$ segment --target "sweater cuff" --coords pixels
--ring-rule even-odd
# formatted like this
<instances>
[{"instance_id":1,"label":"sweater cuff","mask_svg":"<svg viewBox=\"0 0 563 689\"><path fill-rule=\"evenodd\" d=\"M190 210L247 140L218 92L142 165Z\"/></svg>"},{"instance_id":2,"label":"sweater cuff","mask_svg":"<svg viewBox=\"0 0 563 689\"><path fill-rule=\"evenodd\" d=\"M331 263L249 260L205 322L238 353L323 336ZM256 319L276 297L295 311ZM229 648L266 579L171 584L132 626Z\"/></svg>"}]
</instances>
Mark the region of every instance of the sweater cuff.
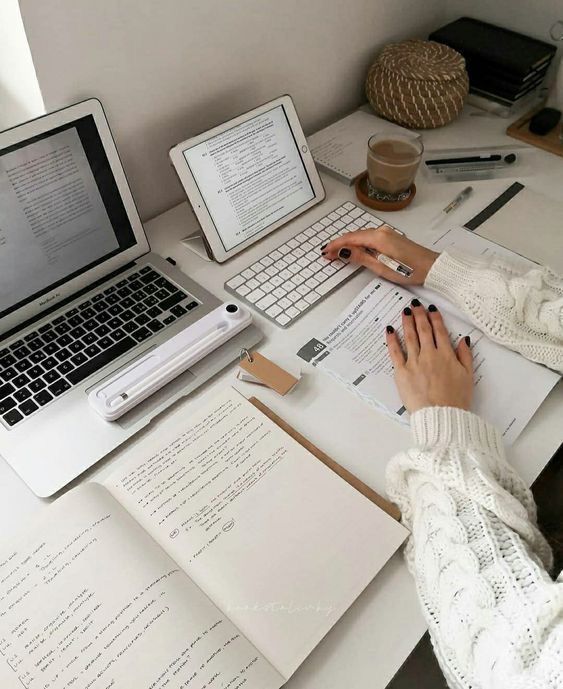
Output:
<instances>
[{"instance_id":1,"label":"sweater cuff","mask_svg":"<svg viewBox=\"0 0 563 689\"><path fill-rule=\"evenodd\" d=\"M503 454L503 447L501 435L496 428L473 413L455 407L426 407L415 412L410 419L411 427L417 446L425 449L437 446L452 445L464 447L476 447L485 451Z\"/></svg>"},{"instance_id":2,"label":"sweater cuff","mask_svg":"<svg viewBox=\"0 0 563 689\"><path fill-rule=\"evenodd\" d=\"M459 295L465 295L474 293L477 280L475 270L486 266L482 259L452 254L445 251L438 256L427 275L424 286L434 290L453 301Z\"/></svg>"}]
</instances>

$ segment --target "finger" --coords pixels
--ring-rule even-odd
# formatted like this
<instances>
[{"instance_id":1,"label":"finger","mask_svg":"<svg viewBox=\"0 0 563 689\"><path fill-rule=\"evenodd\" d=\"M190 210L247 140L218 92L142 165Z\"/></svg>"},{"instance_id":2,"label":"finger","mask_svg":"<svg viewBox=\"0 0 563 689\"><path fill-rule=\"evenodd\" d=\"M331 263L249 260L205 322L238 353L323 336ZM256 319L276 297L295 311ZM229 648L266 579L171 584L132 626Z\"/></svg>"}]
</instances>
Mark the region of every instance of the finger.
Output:
<instances>
[{"instance_id":1,"label":"finger","mask_svg":"<svg viewBox=\"0 0 563 689\"><path fill-rule=\"evenodd\" d=\"M378 251L378 241L381 237L381 228L367 228L351 232L347 232L341 236L329 242L320 249L326 253L327 258L335 259L339 250L344 247L350 248L357 247L369 247Z\"/></svg>"},{"instance_id":2,"label":"finger","mask_svg":"<svg viewBox=\"0 0 563 689\"><path fill-rule=\"evenodd\" d=\"M403 310L402 320L403 330L407 354L407 359L412 359L418 356L420 349L419 341L412 311L409 306Z\"/></svg>"},{"instance_id":3,"label":"finger","mask_svg":"<svg viewBox=\"0 0 563 689\"><path fill-rule=\"evenodd\" d=\"M408 283L409 279L394 271L378 261L377 257L373 256L366 252L363 247L342 247L338 253L336 258L344 262L363 266L367 268L376 275L393 282Z\"/></svg>"},{"instance_id":4,"label":"finger","mask_svg":"<svg viewBox=\"0 0 563 689\"><path fill-rule=\"evenodd\" d=\"M393 327L388 325L386 329L386 339L389 357L395 369L399 368L405 364L405 357L398 337Z\"/></svg>"},{"instance_id":5,"label":"finger","mask_svg":"<svg viewBox=\"0 0 563 689\"><path fill-rule=\"evenodd\" d=\"M426 310L421 304L418 299L413 299L411 303L414 320L415 323L421 350L428 348L435 349L436 346L434 341L433 332Z\"/></svg>"},{"instance_id":6,"label":"finger","mask_svg":"<svg viewBox=\"0 0 563 689\"><path fill-rule=\"evenodd\" d=\"M441 314L438 310L437 307L432 304L428 307L428 317L433 331L434 339L437 348L441 349L454 351L447 328L446 328Z\"/></svg>"},{"instance_id":7,"label":"finger","mask_svg":"<svg viewBox=\"0 0 563 689\"><path fill-rule=\"evenodd\" d=\"M470 344L470 338L468 335L460 339L456 351L458 359L467 371L472 372L473 370L473 356Z\"/></svg>"}]
</instances>

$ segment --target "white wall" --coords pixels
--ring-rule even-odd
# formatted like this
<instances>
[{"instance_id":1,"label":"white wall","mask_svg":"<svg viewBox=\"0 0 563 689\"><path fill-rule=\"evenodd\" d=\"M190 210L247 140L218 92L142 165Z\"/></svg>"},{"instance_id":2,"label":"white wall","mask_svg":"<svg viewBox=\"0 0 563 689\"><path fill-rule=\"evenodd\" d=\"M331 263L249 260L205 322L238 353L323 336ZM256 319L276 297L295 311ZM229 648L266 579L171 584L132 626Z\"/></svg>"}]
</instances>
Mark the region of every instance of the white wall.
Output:
<instances>
[{"instance_id":1,"label":"white wall","mask_svg":"<svg viewBox=\"0 0 563 689\"><path fill-rule=\"evenodd\" d=\"M43 112L43 105L30 52L18 7L18 0L0 0L0 130L7 128L38 115Z\"/></svg>"},{"instance_id":2,"label":"white wall","mask_svg":"<svg viewBox=\"0 0 563 689\"><path fill-rule=\"evenodd\" d=\"M306 131L315 129L358 105L363 99L363 78L372 59L385 42L417 36L423 37L442 20L444 0L237 0L21 0L22 14L47 109L53 109L89 96L98 96L104 104L142 216L145 220L183 199L182 191L169 165L167 149L186 138L284 92L292 93Z\"/></svg>"}]
</instances>

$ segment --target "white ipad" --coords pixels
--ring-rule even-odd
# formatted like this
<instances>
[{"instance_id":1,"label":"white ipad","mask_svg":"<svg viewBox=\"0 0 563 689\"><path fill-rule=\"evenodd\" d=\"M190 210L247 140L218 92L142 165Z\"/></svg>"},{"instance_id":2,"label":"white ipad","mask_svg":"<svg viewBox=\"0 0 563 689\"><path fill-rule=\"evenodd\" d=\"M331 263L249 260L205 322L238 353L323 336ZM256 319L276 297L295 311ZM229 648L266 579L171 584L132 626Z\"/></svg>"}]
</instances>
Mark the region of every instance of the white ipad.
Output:
<instances>
[{"instance_id":1,"label":"white ipad","mask_svg":"<svg viewBox=\"0 0 563 689\"><path fill-rule=\"evenodd\" d=\"M303 132L291 96L285 95L193 138L187 140L171 149L170 157L201 226L209 254L219 262L224 262L325 199L325 192Z\"/></svg>"}]
</instances>

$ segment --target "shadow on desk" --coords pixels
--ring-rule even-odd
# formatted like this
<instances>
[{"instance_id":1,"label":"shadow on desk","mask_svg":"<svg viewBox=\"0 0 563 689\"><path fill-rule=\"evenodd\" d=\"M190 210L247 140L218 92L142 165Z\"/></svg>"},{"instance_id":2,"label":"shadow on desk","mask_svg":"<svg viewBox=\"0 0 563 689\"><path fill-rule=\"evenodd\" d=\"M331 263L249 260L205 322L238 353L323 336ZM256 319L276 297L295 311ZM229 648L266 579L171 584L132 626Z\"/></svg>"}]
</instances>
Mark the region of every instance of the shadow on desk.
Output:
<instances>
[{"instance_id":1,"label":"shadow on desk","mask_svg":"<svg viewBox=\"0 0 563 689\"><path fill-rule=\"evenodd\" d=\"M556 575L563 570L563 447L562 445L531 487L538 507L538 519L540 528L552 547L554 556L554 571ZM428 632L417 645L386 689L412 689L415 685L417 689L447 689L447 684L434 655Z\"/></svg>"}]
</instances>

